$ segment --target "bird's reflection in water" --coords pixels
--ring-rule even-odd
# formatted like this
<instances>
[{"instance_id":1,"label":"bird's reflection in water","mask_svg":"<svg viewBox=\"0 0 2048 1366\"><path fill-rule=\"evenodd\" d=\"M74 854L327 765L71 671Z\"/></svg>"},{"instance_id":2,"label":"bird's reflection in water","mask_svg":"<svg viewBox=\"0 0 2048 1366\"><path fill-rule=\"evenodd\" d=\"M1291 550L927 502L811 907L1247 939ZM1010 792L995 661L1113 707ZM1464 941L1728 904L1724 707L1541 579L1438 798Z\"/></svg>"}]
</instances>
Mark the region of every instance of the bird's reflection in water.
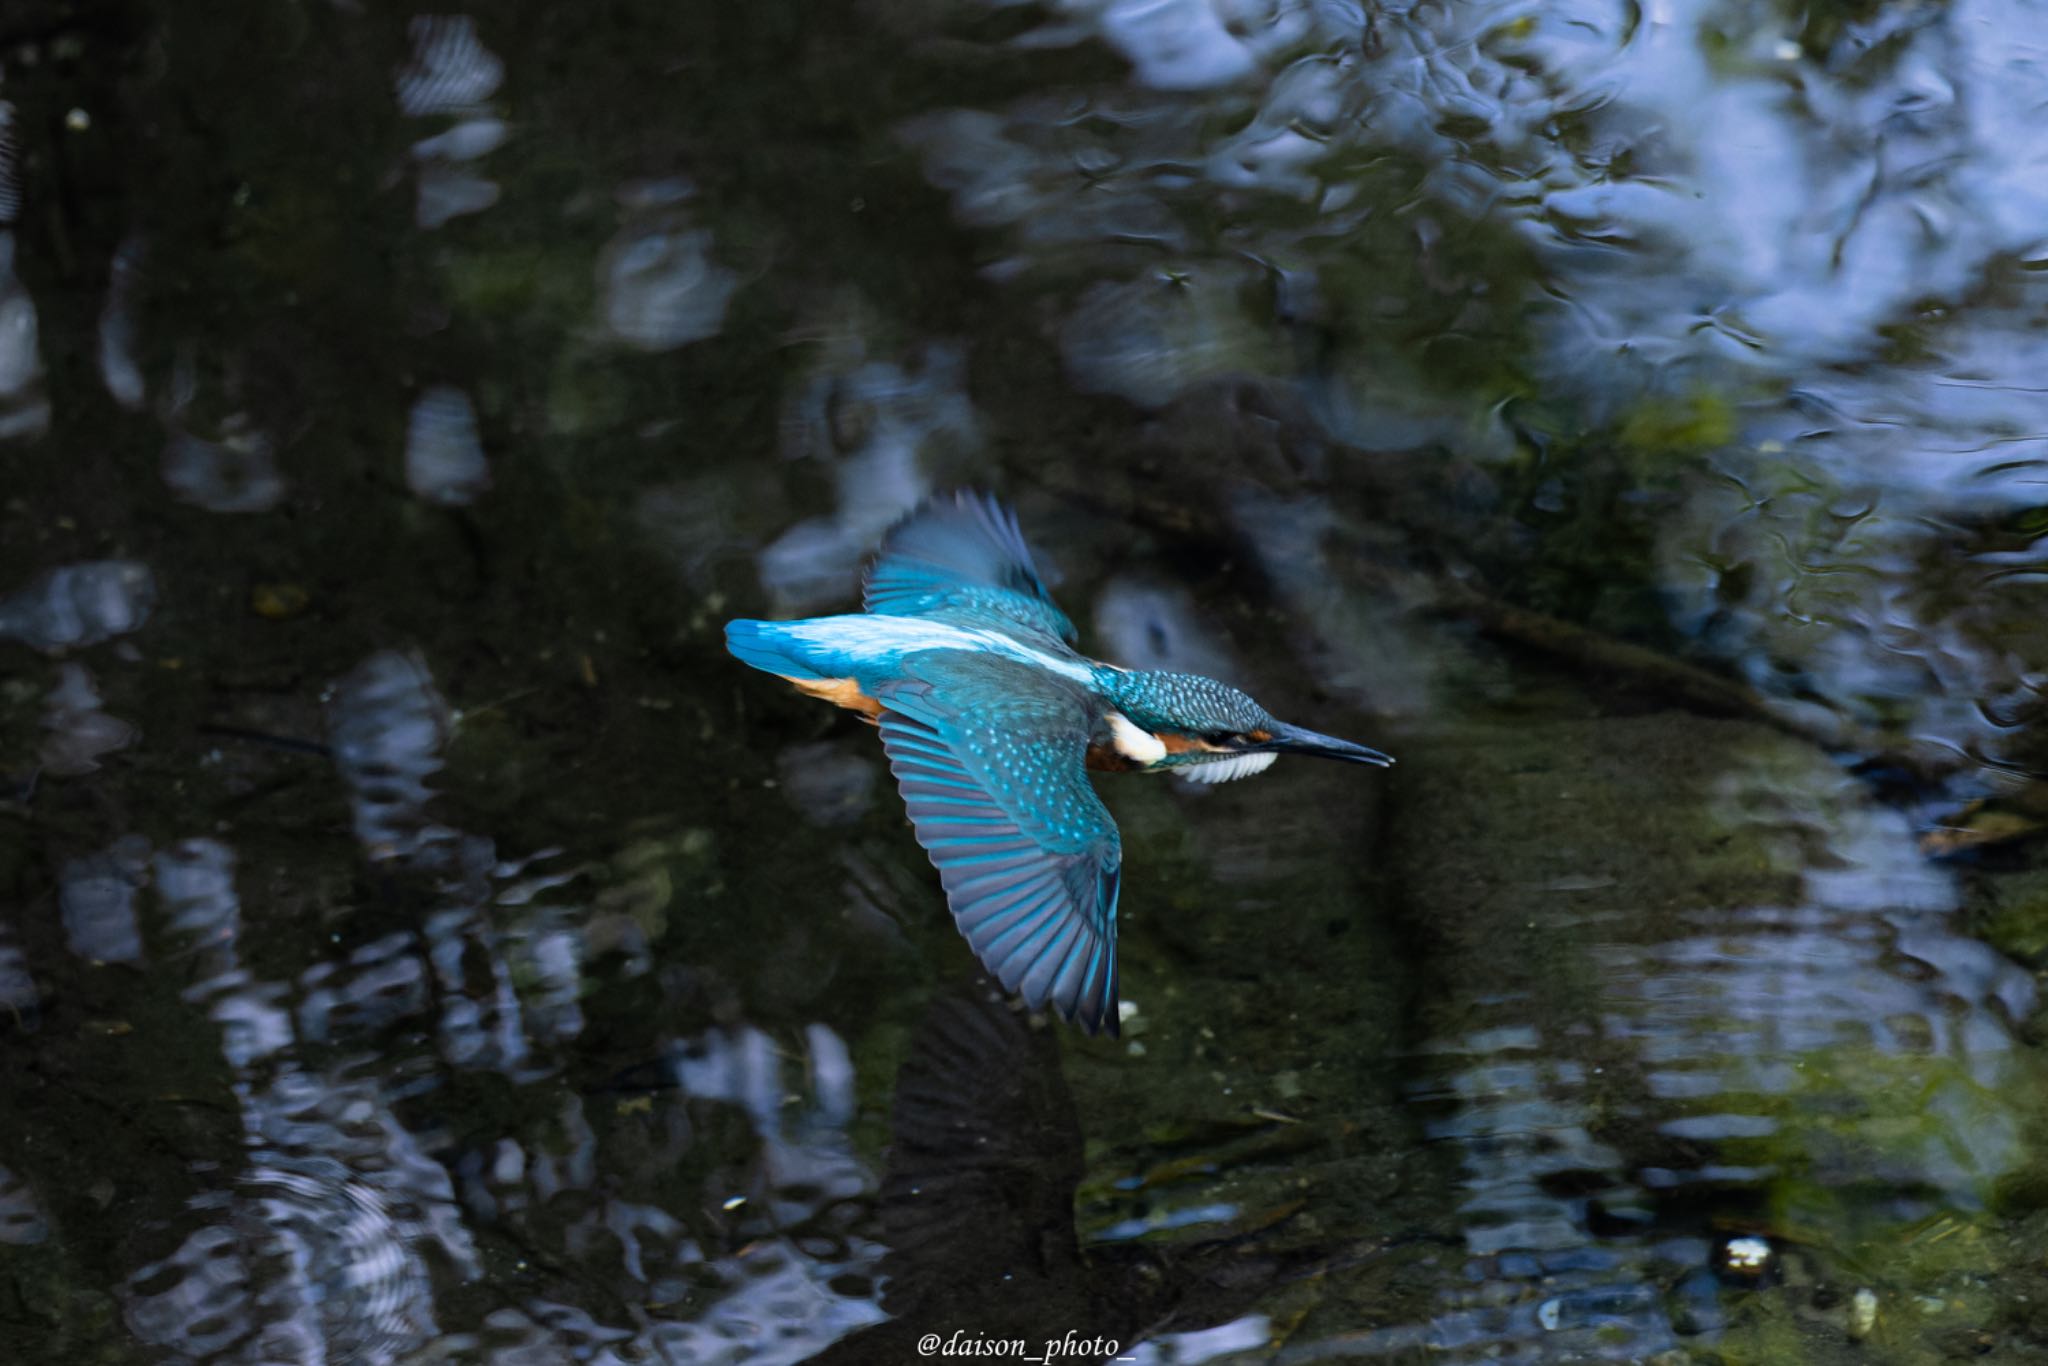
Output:
<instances>
[{"instance_id":1,"label":"bird's reflection in water","mask_svg":"<svg viewBox=\"0 0 2048 1366\"><path fill-rule=\"evenodd\" d=\"M1062 1362L1098 1362L1129 1354L1139 1339L1211 1328L1251 1313L1264 1295L1287 1283L1378 1252L1379 1248L1276 1248L1281 1221L1266 1219L1251 1231L1217 1239L1082 1246L1076 1224L1074 1195L1084 1173L1083 1136L1050 1028L1033 1024L986 982L941 996L928 1011L897 1080L889 1154L879 1210L885 1280L880 1300L892 1319L850 1335L809 1360L819 1366L877 1366L931 1358L934 1337L957 1355L986 1354L996 1342L1023 1342L1024 1356L1043 1357L1052 1338L1071 1344L1056 1358ZM1180 1352L1173 1359L1185 1366L1209 1354ZM1100 1350L1073 1352L1092 1340ZM1227 1350L1248 1345L1233 1335Z\"/></svg>"}]
</instances>

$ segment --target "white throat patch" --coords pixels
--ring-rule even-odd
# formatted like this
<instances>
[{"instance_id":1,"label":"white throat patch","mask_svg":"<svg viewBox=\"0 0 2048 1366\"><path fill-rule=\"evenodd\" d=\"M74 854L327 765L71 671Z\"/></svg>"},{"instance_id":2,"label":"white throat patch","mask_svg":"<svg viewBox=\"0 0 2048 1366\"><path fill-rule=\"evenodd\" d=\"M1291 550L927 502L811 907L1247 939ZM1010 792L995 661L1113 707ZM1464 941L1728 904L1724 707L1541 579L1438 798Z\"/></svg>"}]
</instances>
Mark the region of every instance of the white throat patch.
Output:
<instances>
[{"instance_id":1,"label":"white throat patch","mask_svg":"<svg viewBox=\"0 0 2048 1366\"><path fill-rule=\"evenodd\" d=\"M1220 783L1257 774L1269 767L1278 756L1273 751L1236 754L1206 762L1192 763L1173 770L1189 781L1204 783Z\"/></svg>"},{"instance_id":2,"label":"white throat patch","mask_svg":"<svg viewBox=\"0 0 2048 1366\"><path fill-rule=\"evenodd\" d=\"M1150 732L1135 724L1119 712L1110 711L1106 719L1110 729L1114 747L1119 754L1147 769L1166 757L1167 751L1163 742Z\"/></svg>"}]
</instances>

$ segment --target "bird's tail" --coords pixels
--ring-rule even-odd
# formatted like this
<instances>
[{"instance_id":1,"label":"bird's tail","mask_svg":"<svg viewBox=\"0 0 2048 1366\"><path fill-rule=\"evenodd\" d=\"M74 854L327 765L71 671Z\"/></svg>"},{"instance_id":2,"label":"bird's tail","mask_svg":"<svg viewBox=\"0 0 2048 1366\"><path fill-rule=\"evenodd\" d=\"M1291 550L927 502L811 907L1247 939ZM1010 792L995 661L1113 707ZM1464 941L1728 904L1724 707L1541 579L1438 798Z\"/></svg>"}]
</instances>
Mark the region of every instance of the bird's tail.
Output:
<instances>
[{"instance_id":1,"label":"bird's tail","mask_svg":"<svg viewBox=\"0 0 2048 1366\"><path fill-rule=\"evenodd\" d=\"M803 650L789 638L785 623L737 618L725 627L728 651L735 657L754 668L788 678L814 679L826 676L805 660Z\"/></svg>"}]
</instances>

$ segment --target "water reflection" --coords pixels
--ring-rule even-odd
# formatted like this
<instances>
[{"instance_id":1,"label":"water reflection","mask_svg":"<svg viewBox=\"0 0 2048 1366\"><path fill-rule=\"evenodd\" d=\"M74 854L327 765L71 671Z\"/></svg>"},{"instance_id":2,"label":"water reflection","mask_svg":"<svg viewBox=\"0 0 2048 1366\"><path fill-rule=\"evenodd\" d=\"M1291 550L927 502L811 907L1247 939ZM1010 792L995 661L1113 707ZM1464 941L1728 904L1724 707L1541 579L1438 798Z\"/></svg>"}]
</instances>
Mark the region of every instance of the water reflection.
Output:
<instances>
[{"instance_id":1,"label":"water reflection","mask_svg":"<svg viewBox=\"0 0 2048 1366\"><path fill-rule=\"evenodd\" d=\"M880 1248L858 1233L869 1179L845 1140L854 1078L842 1040L822 1025L808 1031L808 1075L797 1094L774 1042L753 1029L677 1040L661 1064L641 1071L661 1079L656 1090L636 1083L582 1099L565 1098L547 1136L472 1147L459 1159L465 1204L512 1239L537 1268L582 1264L591 1280L559 1286L577 1305L542 1297L491 1314L481 1341L490 1360L517 1361L522 1351L581 1351L606 1342L665 1362L794 1362L825 1342L880 1317L871 1294ZM748 1138L738 1151L717 1137L734 1117ZM702 1184L663 1197L677 1166ZM704 1167L706 1146L731 1152Z\"/></svg>"},{"instance_id":2,"label":"water reflection","mask_svg":"<svg viewBox=\"0 0 2048 1366\"><path fill-rule=\"evenodd\" d=\"M425 849L455 840L457 833L430 822L425 809L433 794L427 783L442 766L441 752L451 721L448 705L435 689L421 657L386 650L366 660L336 685L328 702L328 732L335 765L354 794L356 836L372 859L410 859Z\"/></svg>"},{"instance_id":3,"label":"water reflection","mask_svg":"<svg viewBox=\"0 0 2048 1366\"><path fill-rule=\"evenodd\" d=\"M153 884L156 911L153 935L179 963L183 1001L216 1023L243 1134L243 1150L236 1165L204 1164L212 1174L163 1235L179 1239L166 1257L135 1267L123 1289L124 1317L138 1339L187 1359L218 1361L391 1361L436 1333L425 1247L464 1277L480 1272L470 1234L456 1213L450 1176L393 1113L391 1087L360 1059L312 1069L299 1059L284 986L264 981L247 964L234 851L216 839L191 838L154 854L132 836L95 860L82 860L66 887L75 950L106 958L114 931L134 934L138 889ZM77 936L90 927L96 938L81 946Z\"/></svg>"},{"instance_id":4,"label":"water reflection","mask_svg":"<svg viewBox=\"0 0 2048 1366\"><path fill-rule=\"evenodd\" d=\"M35 303L15 274L16 237L13 233L0 229L0 438L31 438L41 434L50 420L49 406L44 394L39 322ZM0 183L0 195L7 189Z\"/></svg>"},{"instance_id":5,"label":"water reflection","mask_svg":"<svg viewBox=\"0 0 2048 1366\"><path fill-rule=\"evenodd\" d=\"M618 194L623 223L600 257L601 321L608 335L623 344L650 352L663 352L718 334L729 303L740 282L735 272L716 262L712 232L696 223L687 205L694 190L683 180L656 180L626 185Z\"/></svg>"},{"instance_id":6,"label":"water reflection","mask_svg":"<svg viewBox=\"0 0 2048 1366\"><path fill-rule=\"evenodd\" d=\"M0 1167L0 1242L17 1246L27 1246L41 1243L49 1237L50 1229L39 1208L32 1191L12 1173Z\"/></svg>"},{"instance_id":7,"label":"water reflection","mask_svg":"<svg viewBox=\"0 0 2048 1366\"><path fill-rule=\"evenodd\" d=\"M38 993L23 951L5 924L0 924L0 1008L16 1029L25 1033L34 1031L38 1024Z\"/></svg>"},{"instance_id":8,"label":"water reflection","mask_svg":"<svg viewBox=\"0 0 2048 1366\"><path fill-rule=\"evenodd\" d=\"M1429 1325L1381 1332L1366 1344L1390 1354L1425 1344L1453 1354L1566 1353L1585 1359L1639 1360L1727 1326L1716 1292L1730 1228L1806 1244L1802 1256L1836 1256L1887 1227L1896 1239L1935 1213L1983 1211L2000 1182L2025 1167L2033 1069L2012 1031L2038 1004L2033 978L1957 928L1953 882L1921 859L1906 821L1869 801L1832 767L1762 735L1726 736L1710 762L1666 767L1659 798L1607 766L1608 743L1555 731L1543 747L1484 762L1481 780L1507 782L1525 800L1556 799L1596 820L1625 792L1639 833L1628 857L1656 856L1661 831L1699 828L1696 818L1672 822L1667 802L1696 802L1724 845L1719 876L1699 857L1672 862L1676 880L1595 857L1559 877L1523 834L1486 830L1525 851L1508 864L1535 886L1549 924L1577 942L1567 973L1585 974L1575 1002L1525 971L1494 974L1492 998L1461 1002L1460 1030L1430 1042L1411 1096L1430 1118L1429 1135L1461 1153L1465 1192L1460 1211L1472 1260ZM1911 1257L1864 1258L1858 1271L1887 1295ZM1783 901L1736 890L1766 872L1785 879Z\"/></svg>"},{"instance_id":9,"label":"water reflection","mask_svg":"<svg viewBox=\"0 0 2048 1366\"><path fill-rule=\"evenodd\" d=\"M420 16L233 2L161 14L29 4L0 34L0 1179L0 1335L25 1361L895 1360L915 1327L1147 1335L1137 1360L2019 1359L2043 1347L2038 970L2048 959L2042 866L2044 137L2044 16L2029 0L1789 9L1701 0L1441 5L1163 0L485 9ZM974 996L926 1000L959 949L865 731L734 686L716 622L842 607L880 530L934 487L991 486L1025 502L1105 658L1230 677L1343 733L1372 712L1408 729L1387 810L1305 773L1246 790L1104 785L1149 880L1123 908L1133 1015L1121 1050L1053 1038Z\"/></svg>"},{"instance_id":10,"label":"water reflection","mask_svg":"<svg viewBox=\"0 0 2048 1366\"><path fill-rule=\"evenodd\" d=\"M47 695L42 727L50 733L36 753L40 771L56 776L74 776L98 770L101 757L125 748L136 739L136 727L103 711L101 697L87 668L75 662L60 666L58 683Z\"/></svg>"},{"instance_id":11,"label":"water reflection","mask_svg":"<svg viewBox=\"0 0 2048 1366\"><path fill-rule=\"evenodd\" d=\"M489 489L490 476L474 409L467 395L452 386L437 386L424 391L414 403L409 417L405 453L406 485L424 501L444 506L467 506Z\"/></svg>"},{"instance_id":12,"label":"water reflection","mask_svg":"<svg viewBox=\"0 0 2048 1366\"><path fill-rule=\"evenodd\" d=\"M481 107L497 92L506 75L503 61L484 46L477 31L476 19L463 15L419 15L410 20L411 60L396 73L396 90L400 111L408 117L467 114Z\"/></svg>"},{"instance_id":13,"label":"water reflection","mask_svg":"<svg viewBox=\"0 0 2048 1366\"><path fill-rule=\"evenodd\" d=\"M91 962L141 964L144 954L136 910L136 893L144 881L150 849L148 840L135 834L119 838L103 852L69 861L59 873L59 907L71 952Z\"/></svg>"},{"instance_id":14,"label":"water reflection","mask_svg":"<svg viewBox=\"0 0 2048 1366\"><path fill-rule=\"evenodd\" d=\"M772 541L760 555L760 576L782 612L801 614L843 600L845 587L885 532L932 490L936 470L982 447L980 422L966 395L965 356L955 347L934 343L920 356L900 363L874 354L865 310L854 306L843 319L833 319L815 366L786 397L781 432L785 457L822 464L829 473L835 505L830 514L798 522Z\"/></svg>"},{"instance_id":15,"label":"water reflection","mask_svg":"<svg viewBox=\"0 0 2048 1366\"><path fill-rule=\"evenodd\" d=\"M1074 1359L1202 1362L1266 1340L1262 1317L1239 1318L1277 1284L1323 1271L1336 1259L1325 1249L1280 1250L1251 1236L1140 1243L1105 1239L1084 1250L1075 1224L1075 1194L1084 1174L1082 1132L1049 1029L1031 1024L986 983L937 997L920 1027L895 1084L889 1159L879 1194L883 1284L880 1303L891 1319L842 1339L812 1359L821 1363L878 1363L908 1359L933 1337L972 1344L1025 1342L1035 1354L1050 1337L1116 1345L1077 1352ZM1138 1339L1164 1337L1141 1355L1132 1350Z\"/></svg>"},{"instance_id":16,"label":"water reflection","mask_svg":"<svg viewBox=\"0 0 2048 1366\"><path fill-rule=\"evenodd\" d=\"M315 1077L289 1070L243 1096L249 1163L234 1187L194 1199L188 1211L193 1230L167 1259L139 1267L127 1285L127 1321L141 1340L195 1359L229 1361L394 1360L435 1333L424 1251L429 1246L466 1276L479 1271L469 1236L456 1217L450 1178L378 1102L378 1083L339 1075Z\"/></svg>"},{"instance_id":17,"label":"water reflection","mask_svg":"<svg viewBox=\"0 0 2048 1366\"><path fill-rule=\"evenodd\" d=\"M95 561L62 566L41 575L31 584L0 600L0 640L11 640L46 653L96 644L138 630L147 620L156 602L155 578L146 565L131 561Z\"/></svg>"},{"instance_id":18,"label":"water reflection","mask_svg":"<svg viewBox=\"0 0 2048 1366\"><path fill-rule=\"evenodd\" d=\"M260 512L275 507L286 494L286 486L276 466L273 444L263 432L250 428L246 415L234 414L222 423L219 438L211 440L174 430L165 448L162 460L163 482L182 500L215 512ZM122 392L140 393L141 381L126 358L116 355L109 360L108 389L118 398Z\"/></svg>"},{"instance_id":19,"label":"water reflection","mask_svg":"<svg viewBox=\"0 0 2048 1366\"><path fill-rule=\"evenodd\" d=\"M23 150L18 111L11 101L0 100L0 225L12 224L19 216L22 206L22 187L21 162Z\"/></svg>"},{"instance_id":20,"label":"water reflection","mask_svg":"<svg viewBox=\"0 0 2048 1366\"><path fill-rule=\"evenodd\" d=\"M1717 652L1744 663L1772 705L1806 723L1809 700L1916 745L2008 757L2009 740L1925 686L1867 688L1864 674L1893 660L1961 659L1976 681L2005 694L2024 685L1998 658L2015 608L1924 642L1897 635L1931 629L1933 613L1893 605L1954 544L1925 525L1952 510L2037 501L2040 416L2031 317L2037 293L2039 135L2019 112L2047 95L2036 7L1991 3L1790 21L1710 3L1634 7L1597 2L1568 8L1281 5L1240 13L1203 4L1062 6L1068 22L1014 40L1033 45L1099 34L1130 63L1129 76L911 119L901 129L963 222L994 236L1001 276L1060 297L1062 347L1075 385L1157 407L1200 383L1247 374L1292 387L1333 437L1370 450L1432 442L1498 463L1557 437L1552 411L1561 396L1677 467L1703 456L1717 472L1656 526L1662 561L1686 590L1717 569L1684 611L1718 615ZM1904 559L1841 543L1805 506L1879 503L1887 525L1913 540ZM1689 420L1659 411L1708 396ZM1943 302L1971 293L1965 322Z\"/></svg>"},{"instance_id":21,"label":"water reflection","mask_svg":"<svg viewBox=\"0 0 2048 1366\"><path fill-rule=\"evenodd\" d=\"M101 376L108 393L122 409L140 409L146 399L146 383L137 354L140 340L138 324L135 313L145 251L140 241L131 237L118 247L111 258L106 295L98 323L98 357Z\"/></svg>"}]
</instances>

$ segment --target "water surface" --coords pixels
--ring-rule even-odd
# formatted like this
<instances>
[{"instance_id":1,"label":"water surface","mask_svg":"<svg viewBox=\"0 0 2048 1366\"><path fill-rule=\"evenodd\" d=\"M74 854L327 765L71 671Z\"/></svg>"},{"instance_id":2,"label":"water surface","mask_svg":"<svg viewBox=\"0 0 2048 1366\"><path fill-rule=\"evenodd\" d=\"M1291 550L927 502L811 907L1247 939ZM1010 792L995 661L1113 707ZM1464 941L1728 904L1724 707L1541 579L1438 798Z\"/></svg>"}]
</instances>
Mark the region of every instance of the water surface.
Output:
<instances>
[{"instance_id":1,"label":"water surface","mask_svg":"<svg viewBox=\"0 0 2048 1366\"><path fill-rule=\"evenodd\" d=\"M417 11L376 4L21 4L0 21L0 1335L23 1362L903 1362L924 1337L1105 1338L1138 1362L2048 1360L2039 971L2048 959L2042 768L2048 11L2026 0L1781 7L1716 1L1352 5L1341 0L889 0ZM1028 1024L980 989L870 733L727 659L724 619L844 610L876 538L925 494L965 484L1011 500L1091 654L1230 678L1286 718L1398 753L1389 775L1299 763L1223 788L1105 779L1126 847L1121 1041Z\"/></svg>"}]
</instances>

